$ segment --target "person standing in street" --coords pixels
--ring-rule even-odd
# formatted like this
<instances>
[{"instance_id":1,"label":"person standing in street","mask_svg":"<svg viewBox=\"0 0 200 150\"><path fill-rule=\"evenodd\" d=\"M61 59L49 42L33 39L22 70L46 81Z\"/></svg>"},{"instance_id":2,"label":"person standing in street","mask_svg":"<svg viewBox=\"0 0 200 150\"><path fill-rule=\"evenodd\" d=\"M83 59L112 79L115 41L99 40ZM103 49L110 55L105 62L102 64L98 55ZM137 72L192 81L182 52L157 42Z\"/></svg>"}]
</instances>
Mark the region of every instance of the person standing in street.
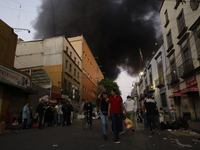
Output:
<instances>
[{"instance_id":1,"label":"person standing in street","mask_svg":"<svg viewBox=\"0 0 200 150\"><path fill-rule=\"evenodd\" d=\"M107 135L108 121L108 110L109 98L108 98L106 93L104 92L102 93L98 96L98 97L101 102L101 108L100 115L102 123L103 135L103 137L106 141L107 139Z\"/></svg>"},{"instance_id":2,"label":"person standing in street","mask_svg":"<svg viewBox=\"0 0 200 150\"><path fill-rule=\"evenodd\" d=\"M173 104L172 103L170 109L169 107L171 118L171 120L174 121L176 120L176 117L175 108Z\"/></svg>"},{"instance_id":3,"label":"person standing in street","mask_svg":"<svg viewBox=\"0 0 200 150\"><path fill-rule=\"evenodd\" d=\"M126 100L125 106L127 114L127 118L131 120L132 122L133 124L134 122L134 115L137 109L137 105L135 101L130 97L132 96L127 96L127 102ZM135 133L134 128L133 126L131 129L131 132L132 134Z\"/></svg>"},{"instance_id":4,"label":"person standing in street","mask_svg":"<svg viewBox=\"0 0 200 150\"><path fill-rule=\"evenodd\" d=\"M53 111L54 119L53 118L54 122L54 126L57 126L58 120L58 106L56 105L57 106L53 106L52 111Z\"/></svg>"},{"instance_id":5,"label":"person standing in street","mask_svg":"<svg viewBox=\"0 0 200 150\"><path fill-rule=\"evenodd\" d=\"M150 133L153 134L154 134L155 126L156 122L157 108L155 102L152 98L152 93L151 95L149 92L148 97L145 102L144 104L143 111L145 112L146 109L146 114L148 125L150 128Z\"/></svg>"},{"instance_id":6,"label":"person standing in street","mask_svg":"<svg viewBox=\"0 0 200 150\"><path fill-rule=\"evenodd\" d=\"M62 106L63 116L63 128L65 125L65 121L68 127L69 126L71 125L71 118L70 120L71 114L72 109L73 111L73 106L71 105L69 101L68 101Z\"/></svg>"},{"instance_id":7,"label":"person standing in street","mask_svg":"<svg viewBox=\"0 0 200 150\"><path fill-rule=\"evenodd\" d=\"M42 128L42 124L44 113L45 108L44 104L44 100L42 99L38 105L36 109L36 113L38 113L39 119L39 124L38 129L44 129Z\"/></svg>"},{"instance_id":8,"label":"person standing in street","mask_svg":"<svg viewBox=\"0 0 200 150\"><path fill-rule=\"evenodd\" d=\"M25 106L23 108L22 118L23 120L23 127L22 128L23 130L27 128L26 126L27 124L29 118L30 120L30 112L29 107L29 103L27 102Z\"/></svg>"},{"instance_id":9,"label":"person standing in street","mask_svg":"<svg viewBox=\"0 0 200 150\"><path fill-rule=\"evenodd\" d=\"M63 120L63 113L62 108L63 104L62 102L59 106L58 110L59 112L59 122L62 126Z\"/></svg>"},{"instance_id":10,"label":"person standing in street","mask_svg":"<svg viewBox=\"0 0 200 150\"><path fill-rule=\"evenodd\" d=\"M121 96L117 95L116 93L116 89L112 89L111 91L111 95L112 95L109 99L108 113L108 117L111 117L114 135L114 141L115 143L119 143L119 131L121 128L121 122L122 118L121 111L122 113L121 108L123 108L125 117L126 115L126 110L122 100Z\"/></svg>"}]
</instances>

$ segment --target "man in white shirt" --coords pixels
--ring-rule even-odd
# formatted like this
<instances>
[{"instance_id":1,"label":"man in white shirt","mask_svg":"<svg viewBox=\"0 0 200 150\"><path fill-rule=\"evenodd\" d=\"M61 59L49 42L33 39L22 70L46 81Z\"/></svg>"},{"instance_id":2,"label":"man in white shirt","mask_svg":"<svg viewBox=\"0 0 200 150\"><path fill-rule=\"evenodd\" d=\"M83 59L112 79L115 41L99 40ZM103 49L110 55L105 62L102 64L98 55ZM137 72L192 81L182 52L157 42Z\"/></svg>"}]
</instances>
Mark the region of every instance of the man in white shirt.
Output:
<instances>
[{"instance_id":1,"label":"man in white shirt","mask_svg":"<svg viewBox=\"0 0 200 150\"><path fill-rule=\"evenodd\" d=\"M169 108L171 116L171 120L174 121L176 120L175 109L175 108L172 103L170 108Z\"/></svg>"},{"instance_id":2,"label":"man in white shirt","mask_svg":"<svg viewBox=\"0 0 200 150\"><path fill-rule=\"evenodd\" d=\"M62 108L63 104L64 103L60 104L58 108L59 114L59 123L62 124L63 122L63 113Z\"/></svg>"},{"instance_id":3,"label":"man in white shirt","mask_svg":"<svg viewBox=\"0 0 200 150\"><path fill-rule=\"evenodd\" d=\"M131 100L131 96L127 96L127 99L125 103L125 106L127 114L127 118L131 120L132 122L133 124L134 122L134 115L137 109L137 105L135 101L132 99ZM131 129L131 133L135 133L134 128L133 126Z\"/></svg>"}]
</instances>

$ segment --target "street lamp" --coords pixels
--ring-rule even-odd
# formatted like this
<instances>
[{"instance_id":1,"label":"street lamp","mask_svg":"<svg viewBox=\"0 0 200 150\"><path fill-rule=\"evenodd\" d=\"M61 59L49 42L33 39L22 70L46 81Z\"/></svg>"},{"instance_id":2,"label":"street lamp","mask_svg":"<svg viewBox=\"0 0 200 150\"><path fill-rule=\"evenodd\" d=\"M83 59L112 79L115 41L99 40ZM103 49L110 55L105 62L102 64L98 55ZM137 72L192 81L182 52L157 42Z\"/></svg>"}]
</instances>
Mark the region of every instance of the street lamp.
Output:
<instances>
[{"instance_id":1,"label":"street lamp","mask_svg":"<svg viewBox=\"0 0 200 150\"><path fill-rule=\"evenodd\" d=\"M139 75L141 76L145 73L142 72L141 71Z\"/></svg>"}]
</instances>

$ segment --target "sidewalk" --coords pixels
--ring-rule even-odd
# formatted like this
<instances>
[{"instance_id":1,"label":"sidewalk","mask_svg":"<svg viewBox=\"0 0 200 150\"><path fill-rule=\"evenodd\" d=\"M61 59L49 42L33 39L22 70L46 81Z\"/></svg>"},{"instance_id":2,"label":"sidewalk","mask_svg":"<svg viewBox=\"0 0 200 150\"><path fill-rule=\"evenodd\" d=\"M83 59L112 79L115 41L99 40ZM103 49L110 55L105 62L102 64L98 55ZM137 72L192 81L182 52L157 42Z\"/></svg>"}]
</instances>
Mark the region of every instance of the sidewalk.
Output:
<instances>
[{"instance_id":1,"label":"sidewalk","mask_svg":"<svg viewBox=\"0 0 200 150\"><path fill-rule=\"evenodd\" d=\"M200 122L192 121L190 121L189 123L188 121L189 127L192 131L200 134Z\"/></svg>"}]
</instances>

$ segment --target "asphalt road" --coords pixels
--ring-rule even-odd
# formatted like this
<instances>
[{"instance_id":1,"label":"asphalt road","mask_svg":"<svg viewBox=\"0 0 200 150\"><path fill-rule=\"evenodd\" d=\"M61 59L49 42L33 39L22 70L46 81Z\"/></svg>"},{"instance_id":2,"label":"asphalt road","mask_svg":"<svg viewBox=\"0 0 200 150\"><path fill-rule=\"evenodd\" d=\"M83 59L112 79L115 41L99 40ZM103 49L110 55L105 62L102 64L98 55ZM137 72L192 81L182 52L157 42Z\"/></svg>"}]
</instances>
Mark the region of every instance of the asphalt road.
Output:
<instances>
[{"instance_id":1,"label":"asphalt road","mask_svg":"<svg viewBox=\"0 0 200 150\"><path fill-rule=\"evenodd\" d=\"M128 133L120 136L121 141L120 145L113 142L113 136L109 127L108 134L108 141L104 141L101 126L101 120L94 120L93 128L85 131L82 128L80 121L75 122L69 127L59 127L61 126L53 127L49 127L41 130L35 129L29 129L25 131L21 131L18 133L11 133L3 135L0 135L0 150L80 150L112 150L110 149L119 150L117 149L124 150L152 150L150 149L159 150L168 150L179 149L181 145L178 145L175 139L178 139L180 143L184 145L189 144L187 145L193 147L184 147L184 149L199 149L200 145L200 142L195 143L191 141L195 137L184 137L186 136L178 137L171 134L167 131L160 131L153 135L150 134L148 129L144 129L143 125L139 123L139 133L132 134Z\"/></svg>"}]
</instances>

